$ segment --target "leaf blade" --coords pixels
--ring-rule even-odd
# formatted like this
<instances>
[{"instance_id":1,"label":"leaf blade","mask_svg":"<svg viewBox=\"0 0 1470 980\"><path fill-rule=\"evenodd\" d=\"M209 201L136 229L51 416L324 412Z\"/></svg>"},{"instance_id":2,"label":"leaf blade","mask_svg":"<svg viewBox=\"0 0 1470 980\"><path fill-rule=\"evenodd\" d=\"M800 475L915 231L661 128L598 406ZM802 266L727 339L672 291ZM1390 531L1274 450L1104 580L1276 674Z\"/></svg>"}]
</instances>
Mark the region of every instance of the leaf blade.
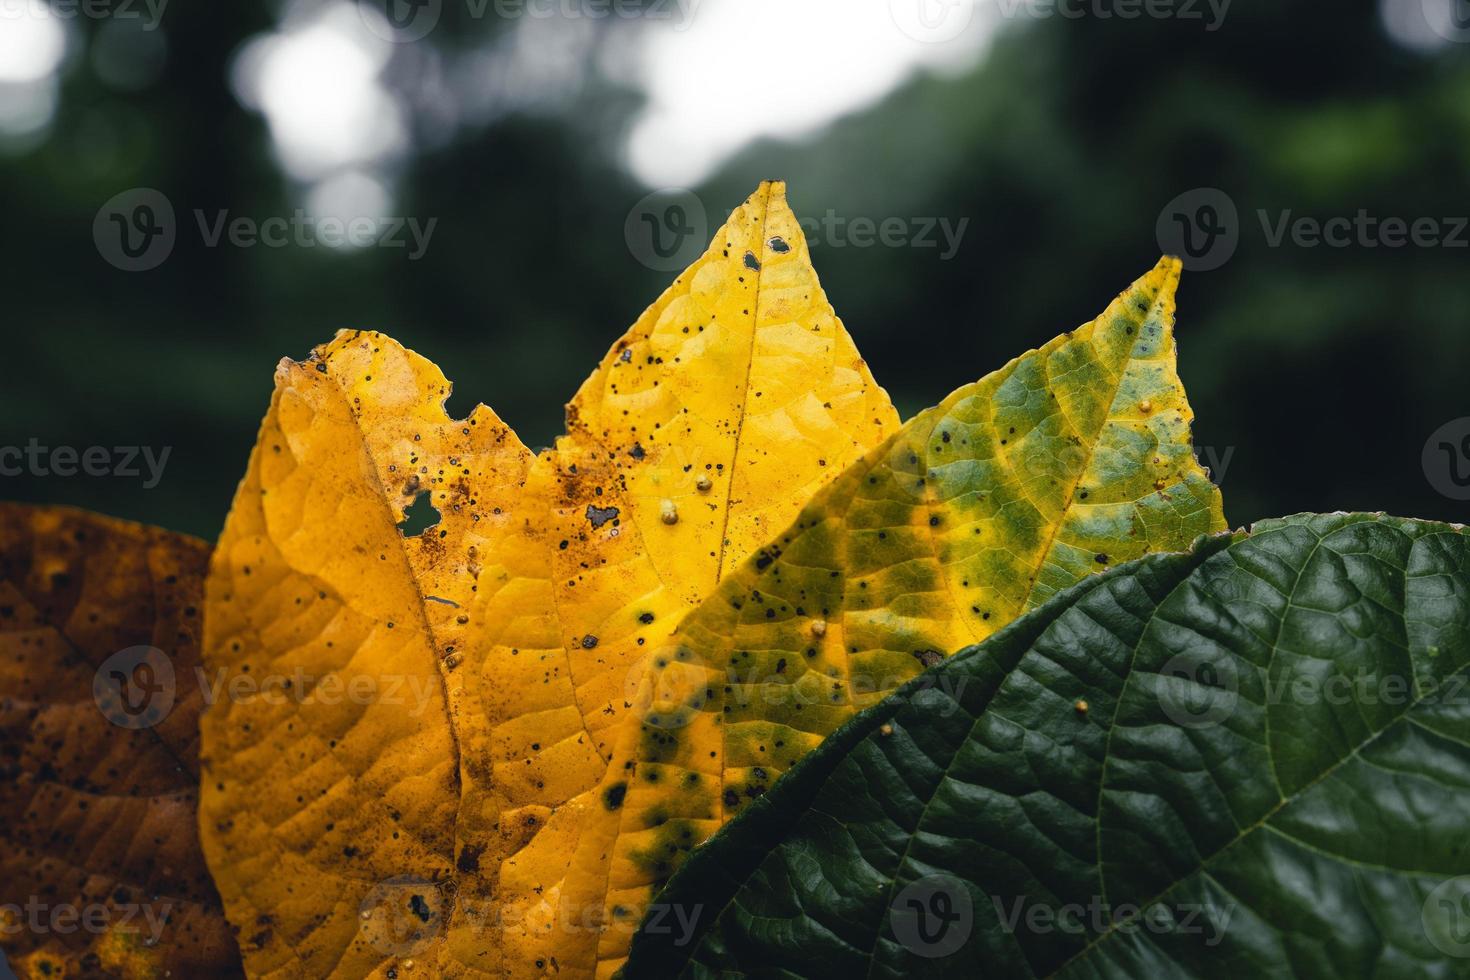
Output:
<instances>
[{"instance_id":1,"label":"leaf blade","mask_svg":"<svg viewBox=\"0 0 1470 980\"><path fill-rule=\"evenodd\" d=\"M817 494L793 527L765 547L685 620L667 648L652 654L642 719L628 719L603 791L623 785L622 805L593 816L618 828L600 827L577 853L575 881L564 893L563 919L601 905L603 929L593 961L585 936L570 967L605 974L617 969L640 910L682 857L863 706L872 704L943 655L979 640L1065 586L1115 561L1187 547L1198 535L1224 530L1219 494L1194 458L1188 438L1192 416L1176 371L1172 328L1179 262L1167 257L1090 322L962 389L922 414Z\"/></svg>"},{"instance_id":2,"label":"leaf blade","mask_svg":"<svg viewBox=\"0 0 1470 980\"><path fill-rule=\"evenodd\" d=\"M0 503L0 748L6 761L0 781L0 879L5 883L4 903L17 911L0 935L12 968L21 976L108 975L240 975L240 960L201 852L195 816L199 767L196 723L203 697L193 674L198 665L198 614L209 547L198 539L66 508ZM121 691L125 704L101 699L115 670L130 687Z\"/></svg>"},{"instance_id":3,"label":"leaf blade","mask_svg":"<svg viewBox=\"0 0 1470 980\"><path fill-rule=\"evenodd\" d=\"M537 464L536 475L551 484L551 582L567 676L572 678L579 718L539 701L540 711L558 710L558 724L548 732L545 712L497 748L498 774L516 786L522 805L511 820L535 819L543 829L507 858L502 870L509 969L534 972L592 934L583 929L570 936L553 931L561 881L586 814L599 811L598 785L613 747L610 740L632 697L644 650L663 641L676 623L775 528L788 524L809 494L898 427L896 414L821 289L783 183L767 181L733 213L705 251L615 344L568 408L568 434ZM522 659L527 644L503 636L491 652L495 662L516 671L501 688L511 697L540 685L540 661ZM574 775L546 757L572 746L583 755ZM500 716L532 717L508 705Z\"/></svg>"},{"instance_id":4,"label":"leaf blade","mask_svg":"<svg viewBox=\"0 0 1470 980\"><path fill-rule=\"evenodd\" d=\"M955 684L915 687L859 718L683 871L659 901L713 904L691 951L658 934L639 935L626 976L697 974L716 968L755 970L822 956L871 975L971 975L977 967L1038 976L1133 976L1149 968L1201 977L1317 973L1455 976L1456 953L1430 938L1433 890L1469 872L1460 815L1470 794L1469 716L1463 700L1431 697L1436 686L1470 675L1470 545L1463 529L1372 515L1305 515L1260 525L1233 542L1218 538L1190 556L1154 556L1080 585L924 678L971 682L954 698ZM1266 719L1272 707L1295 710L1329 736L1356 710L1375 711L1363 697L1344 705L1294 695L1292 684L1271 691L1266 679L1283 650L1354 668L1343 638L1362 624L1354 614L1376 615L1395 582L1409 584L1391 618L1408 631L1407 646L1388 622L1356 638L1387 678L1430 675L1431 683L1360 729L1332 760L1320 760L1298 733L1272 733ZM894 898L941 874L974 912L967 938L942 956L903 929ZM1025 924L1030 909L1132 909L1124 928L1084 913L1079 930ZM908 762L914 799L881 804L864 789L859 773L900 770ZM1308 780L1279 789L1261 762L1271 745L1311 767ZM836 899L848 879L879 881L877 892ZM1172 927L1144 928L1140 910L1173 911ZM1178 909L1205 910L1201 928L1181 926ZM783 906L777 882L800 881L795 900ZM1231 684L1210 683L1204 665L1235 678ZM1312 608L1326 597L1341 601L1327 616ZM721 867L753 869L736 882Z\"/></svg>"},{"instance_id":5,"label":"leaf blade","mask_svg":"<svg viewBox=\"0 0 1470 980\"><path fill-rule=\"evenodd\" d=\"M769 247L766 224L794 223L779 183L767 183L734 214L727 233L614 347L568 408L568 435L536 457L483 405L462 421L443 411L450 386L436 366L379 333L344 332L302 364L286 361L211 572L208 658L233 682L250 668L362 679L375 696L369 703L226 703L204 716L204 736L213 768L204 793L207 850L237 925L268 914L282 923L268 945L244 950L252 970L356 974L402 959L403 944L387 938L400 924L441 971L470 974L531 969L545 942L530 923L566 863L557 846L578 795L594 788L607 763L597 735L624 709L627 670L646 638L662 635L748 546L754 529L788 520L800 500L765 492L779 486L796 495L830 477L826 464L783 460L789 445L820 446L833 474L897 422L818 287L803 245L768 263L769 273L803 294L766 309L757 302L762 276L733 245ZM441 520L416 536L399 533L410 503L427 492ZM416 881L431 914L415 924L397 878ZM774 386L799 366L804 375L797 412ZM783 421L778 432L742 429L756 406ZM771 356L765 330L814 337ZM319 887L326 876L340 897L312 903L291 896ZM413 696L406 713L381 702L389 687ZM502 875L502 864L539 837L549 853L530 852ZM695 458L710 451L708 487L696 486ZM564 825L545 827L559 807ZM295 757L305 774L281 766Z\"/></svg>"}]
</instances>

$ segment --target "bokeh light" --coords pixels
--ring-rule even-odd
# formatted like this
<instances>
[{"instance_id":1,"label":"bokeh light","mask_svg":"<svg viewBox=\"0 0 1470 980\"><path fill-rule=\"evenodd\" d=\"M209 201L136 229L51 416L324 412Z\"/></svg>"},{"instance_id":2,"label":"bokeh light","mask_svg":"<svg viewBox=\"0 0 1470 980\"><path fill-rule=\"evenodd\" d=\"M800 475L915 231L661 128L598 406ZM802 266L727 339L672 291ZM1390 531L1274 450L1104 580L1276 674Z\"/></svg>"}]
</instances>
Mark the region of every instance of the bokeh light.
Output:
<instances>
[{"instance_id":1,"label":"bokeh light","mask_svg":"<svg viewBox=\"0 0 1470 980\"><path fill-rule=\"evenodd\" d=\"M248 40L230 69L233 88L242 103L265 114L278 160L289 175L303 182L317 180L342 167L387 163L406 151L409 139L397 100L381 78L393 46L365 25L362 18L370 12L345 2L325 4L298 3L288 9L278 31Z\"/></svg>"}]
</instances>

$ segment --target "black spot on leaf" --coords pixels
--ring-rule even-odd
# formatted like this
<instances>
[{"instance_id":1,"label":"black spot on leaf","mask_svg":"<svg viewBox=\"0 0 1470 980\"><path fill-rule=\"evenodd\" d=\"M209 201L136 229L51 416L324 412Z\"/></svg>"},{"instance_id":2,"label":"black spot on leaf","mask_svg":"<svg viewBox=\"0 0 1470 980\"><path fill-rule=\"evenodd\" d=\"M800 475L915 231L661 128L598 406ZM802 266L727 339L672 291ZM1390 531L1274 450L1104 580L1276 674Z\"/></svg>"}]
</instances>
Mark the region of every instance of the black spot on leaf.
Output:
<instances>
[{"instance_id":1,"label":"black spot on leaf","mask_svg":"<svg viewBox=\"0 0 1470 980\"><path fill-rule=\"evenodd\" d=\"M589 503L586 510L586 517L594 529L598 529L608 521L618 517L620 510L616 507L600 508Z\"/></svg>"},{"instance_id":2,"label":"black spot on leaf","mask_svg":"<svg viewBox=\"0 0 1470 980\"><path fill-rule=\"evenodd\" d=\"M939 663L943 660L943 654L939 651L931 649L914 650L912 654L925 668L932 667Z\"/></svg>"}]
</instances>

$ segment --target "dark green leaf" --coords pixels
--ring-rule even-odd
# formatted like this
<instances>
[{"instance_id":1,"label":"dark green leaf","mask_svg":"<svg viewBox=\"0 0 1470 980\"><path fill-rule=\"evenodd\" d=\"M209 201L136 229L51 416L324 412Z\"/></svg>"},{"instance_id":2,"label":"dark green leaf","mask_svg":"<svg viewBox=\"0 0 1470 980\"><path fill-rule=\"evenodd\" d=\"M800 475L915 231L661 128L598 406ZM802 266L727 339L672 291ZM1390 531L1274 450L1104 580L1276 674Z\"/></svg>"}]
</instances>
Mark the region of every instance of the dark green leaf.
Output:
<instances>
[{"instance_id":1,"label":"dark green leaf","mask_svg":"<svg viewBox=\"0 0 1470 980\"><path fill-rule=\"evenodd\" d=\"M1077 977L1470 977L1470 541L1462 528L1376 515L1296 516L1259 525L1247 537L1209 539L1191 554L1151 556L1077 585L991 639L946 661L842 729L690 860L664 891L634 944L626 976L712 975L731 970L753 975Z\"/></svg>"}]
</instances>

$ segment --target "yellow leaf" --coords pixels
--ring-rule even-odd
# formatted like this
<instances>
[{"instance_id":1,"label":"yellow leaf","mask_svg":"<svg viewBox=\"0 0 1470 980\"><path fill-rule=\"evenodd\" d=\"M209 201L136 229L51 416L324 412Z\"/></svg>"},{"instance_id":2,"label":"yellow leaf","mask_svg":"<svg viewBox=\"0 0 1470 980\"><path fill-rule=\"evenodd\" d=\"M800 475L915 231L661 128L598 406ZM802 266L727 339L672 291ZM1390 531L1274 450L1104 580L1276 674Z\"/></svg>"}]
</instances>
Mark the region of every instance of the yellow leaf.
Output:
<instances>
[{"instance_id":1,"label":"yellow leaf","mask_svg":"<svg viewBox=\"0 0 1470 980\"><path fill-rule=\"evenodd\" d=\"M255 974L363 975L414 957L447 975L535 968L533 920L571 853L575 823L544 826L558 808L595 787L606 767L611 727L628 705L639 659L771 533L789 523L812 493L897 428L896 417L822 294L780 183L767 183L735 211L710 248L616 344L568 407L568 434L537 458L484 406L458 422L443 412L450 385L432 364L377 333L344 333L304 363L282 362L272 403L213 561L208 588L207 660L248 693L220 701L202 719L206 766L201 812L206 851L232 922L241 928L247 967ZM520 863L500 882L500 863L533 838L560 844L543 867ZM440 521L414 537L399 531L411 502L426 491ZM253 940L248 925L265 917L274 927Z\"/></svg>"},{"instance_id":2,"label":"yellow leaf","mask_svg":"<svg viewBox=\"0 0 1470 980\"><path fill-rule=\"evenodd\" d=\"M637 711L624 722L598 808L588 807L574 865L560 893L565 949L558 961L562 976L610 975L620 964L651 897L684 856L844 721L949 653L979 641L1089 573L1153 552L1183 550L1199 535L1226 529L1218 493L1195 459L1189 437L1192 414L1176 371L1173 320L1179 262L1165 258L1091 322L1012 362L921 414L816 495L791 527L756 553L683 621L674 637L652 655ZM589 920L602 927L600 933L576 926Z\"/></svg>"},{"instance_id":3,"label":"yellow leaf","mask_svg":"<svg viewBox=\"0 0 1470 980\"><path fill-rule=\"evenodd\" d=\"M196 829L197 721L204 693L196 681L200 612L208 546L196 539L69 509L0 503L0 839L0 945L18 977L107 976L127 977L239 975L239 957L201 853Z\"/></svg>"}]
</instances>

